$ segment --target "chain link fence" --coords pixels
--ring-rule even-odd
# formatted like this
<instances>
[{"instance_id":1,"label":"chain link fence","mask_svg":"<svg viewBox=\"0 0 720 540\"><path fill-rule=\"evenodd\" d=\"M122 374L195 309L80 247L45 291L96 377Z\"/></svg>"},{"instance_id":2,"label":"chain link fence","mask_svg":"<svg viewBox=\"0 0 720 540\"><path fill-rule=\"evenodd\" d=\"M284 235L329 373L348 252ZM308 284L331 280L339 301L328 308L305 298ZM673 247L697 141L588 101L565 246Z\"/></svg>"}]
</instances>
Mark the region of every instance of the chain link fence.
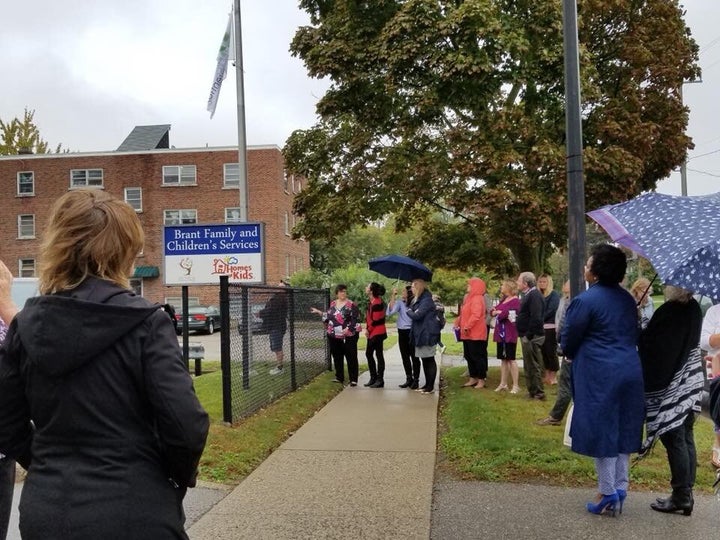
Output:
<instances>
[{"instance_id":1,"label":"chain link fence","mask_svg":"<svg viewBox=\"0 0 720 540\"><path fill-rule=\"evenodd\" d=\"M227 317L223 317L223 331L225 342L221 341L221 359L223 366L224 421L233 422L254 412L282 396L297 389L330 367L330 358L324 327L319 316L310 312L311 306L324 310L329 302L329 292L325 289L303 289L227 283ZM221 310L223 302L223 285L221 281Z\"/></svg>"}]
</instances>

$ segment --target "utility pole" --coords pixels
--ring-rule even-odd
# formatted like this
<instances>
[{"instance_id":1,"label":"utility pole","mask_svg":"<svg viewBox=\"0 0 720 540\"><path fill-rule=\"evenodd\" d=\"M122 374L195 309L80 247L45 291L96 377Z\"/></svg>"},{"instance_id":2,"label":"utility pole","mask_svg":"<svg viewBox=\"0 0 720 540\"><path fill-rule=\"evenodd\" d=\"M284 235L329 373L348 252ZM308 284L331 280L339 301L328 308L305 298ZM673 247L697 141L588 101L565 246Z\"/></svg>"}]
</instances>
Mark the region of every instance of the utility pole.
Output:
<instances>
[{"instance_id":1,"label":"utility pole","mask_svg":"<svg viewBox=\"0 0 720 540\"><path fill-rule=\"evenodd\" d=\"M563 20L566 114L566 162L568 194L568 223L569 269L571 292L573 298L585 289L584 269L585 259L585 210L584 191L581 105L578 44L577 9L576 0L563 0Z\"/></svg>"}]
</instances>

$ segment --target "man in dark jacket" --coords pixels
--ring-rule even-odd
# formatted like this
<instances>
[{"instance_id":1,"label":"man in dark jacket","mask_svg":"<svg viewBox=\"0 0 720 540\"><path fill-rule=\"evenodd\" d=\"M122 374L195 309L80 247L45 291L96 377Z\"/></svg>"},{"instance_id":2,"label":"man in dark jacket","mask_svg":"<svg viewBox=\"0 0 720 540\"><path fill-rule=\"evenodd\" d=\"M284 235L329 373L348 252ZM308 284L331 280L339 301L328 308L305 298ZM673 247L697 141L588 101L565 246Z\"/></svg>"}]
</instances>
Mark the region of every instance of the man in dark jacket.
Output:
<instances>
[{"instance_id":1,"label":"man in dark jacket","mask_svg":"<svg viewBox=\"0 0 720 540\"><path fill-rule=\"evenodd\" d=\"M542 380L543 374L543 366L542 347L545 341L543 324L544 302L543 296L536 288L536 278L532 272L523 272L518 277L517 284L522 296L520 309L517 315L516 324L523 354L523 361L526 383L530 399L545 400L545 394Z\"/></svg>"}]
</instances>

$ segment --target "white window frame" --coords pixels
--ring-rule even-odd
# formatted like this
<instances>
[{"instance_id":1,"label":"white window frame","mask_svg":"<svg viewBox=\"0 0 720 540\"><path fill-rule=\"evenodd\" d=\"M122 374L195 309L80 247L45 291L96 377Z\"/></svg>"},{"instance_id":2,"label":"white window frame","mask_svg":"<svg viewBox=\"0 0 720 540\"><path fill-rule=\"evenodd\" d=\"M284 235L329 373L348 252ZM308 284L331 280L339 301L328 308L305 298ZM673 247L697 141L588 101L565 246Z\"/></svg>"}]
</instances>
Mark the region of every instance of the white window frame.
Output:
<instances>
[{"instance_id":1,"label":"white window frame","mask_svg":"<svg viewBox=\"0 0 720 540\"><path fill-rule=\"evenodd\" d=\"M284 180L283 178L284 184L284 193L289 194L290 187L289 182L290 184L290 175L289 175L287 170L284 170Z\"/></svg>"},{"instance_id":2,"label":"white window frame","mask_svg":"<svg viewBox=\"0 0 720 540\"><path fill-rule=\"evenodd\" d=\"M225 213L225 223L241 223L241 208L237 207L227 207L224 209ZM233 217L231 214L235 211L237 213L237 217Z\"/></svg>"},{"instance_id":3,"label":"white window frame","mask_svg":"<svg viewBox=\"0 0 720 540\"><path fill-rule=\"evenodd\" d=\"M34 258L23 258L18 260L18 277L36 277L36 262Z\"/></svg>"},{"instance_id":4,"label":"white window frame","mask_svg":"<svg viewBox=\"0 0 720 540\"><path fill-rule=\"evenodd\" d=\"M289 214L286 210L284 217L284 231L286 236L290 236L291 235L290 230L290 219Z\"/></svg>"},{"instance_id":5,"label":"white window frame","mask_svg":"<svg viewBox=\"0 0 720 540\"><path fill-rule=\"evenodd\" d=\"M71 169L70 174L70 188L104 188L104 171L100 168L94 168L92 169Z\"/></svg>"},{"instance_id":6,"label":"white window frame","mask_svg":"<svg viewBox=\"0 0 720 540\"><path fill-rule=\"evenodd\" d=\"M18 239L33 239L36 237L35 216L34 214L20 214L17 221L18 229Z\"/></svg>"},{"instance_id":7,"label":"white window frame","mask_svg":"<svg viewBox=\"0 0 720 540\"><path fill-rule=\"evenodd\" d=\"M143 213L143 195L141 187L124 187L124 198L125 202L131 206L137 213ZM131 195L133 191L137 191L137 196L133 197Z\"/></svg>"},{"instance_id":8,"label":"white window frame","mask_svg":"<svg viewBox=\"0 0 720 540\"><path fill-rule=\"evenodd\" d=\"M21 197L25 197L34 196L35 192L34 171L18 171L17 174L17 196ZM22 192L21 186L29 184L31 188L29 192ZM23 180L23 175L25 177Z\"/></svg>"},{"instance_id":9,"label":"white window frame","mask_svg":"<svg viewBox=\"0 0 720 540\"><path fill-rule=\"evenodd\" d=\"M169 225L194 224L198 223L197 209L167 209L163 211L163 225ZM170 220L168 214L171 212L177 212L178 217L176 221L175 219Z\"/></svg>"},{"instance_id":10,"label":"white window frame","mask_svg":"<svg viewBox=\"0 0 720 540\"><path fill-rule=\"evenodd\" d=\"M230 189L240 189L240 168L239 163L225 163L223 167L223 187Z\"/></svg>"},{"instance_id":11,"label":"white window frame","mask_svg":"<svg viewBox=\"0 0 720 540\"><path fill-rule=\"evenodd\" d=\"M162 167L162 186L197 186L197 169L196 165L168 165Z\"/></svg>"}]
</instances>

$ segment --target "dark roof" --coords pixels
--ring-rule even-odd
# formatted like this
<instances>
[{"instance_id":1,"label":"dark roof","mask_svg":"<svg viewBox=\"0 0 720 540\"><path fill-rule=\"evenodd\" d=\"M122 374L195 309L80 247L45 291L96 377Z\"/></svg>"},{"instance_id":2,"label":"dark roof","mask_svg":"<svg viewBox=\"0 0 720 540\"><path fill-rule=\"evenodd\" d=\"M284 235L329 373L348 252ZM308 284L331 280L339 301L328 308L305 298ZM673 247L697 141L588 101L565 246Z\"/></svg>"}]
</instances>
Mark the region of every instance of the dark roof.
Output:
<instances>
[{"instance_id":1,"label":"dark roof","mask_svg":"<svg viewBox=\"0 0 720 540\"><path fill-rule=\"evenodd\" d=\"M141 151L165 148L169 148L169 131L172 125L158 125L136 126L117 149L117 151Z\"/></svg>"}]
</instances>

